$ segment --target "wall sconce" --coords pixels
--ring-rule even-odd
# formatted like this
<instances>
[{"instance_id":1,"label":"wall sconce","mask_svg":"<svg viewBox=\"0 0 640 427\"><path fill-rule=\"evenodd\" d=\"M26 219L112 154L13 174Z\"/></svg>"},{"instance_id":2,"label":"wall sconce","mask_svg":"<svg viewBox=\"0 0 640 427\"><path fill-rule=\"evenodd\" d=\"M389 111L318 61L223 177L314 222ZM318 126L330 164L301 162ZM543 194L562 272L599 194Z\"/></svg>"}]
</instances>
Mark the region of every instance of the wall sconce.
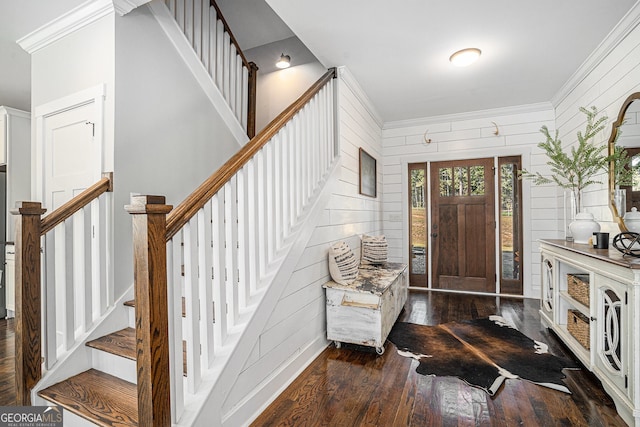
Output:
<instances>
[{"instance_id":1,"label":"wall sconce","mask_svg":"<svg viewBox=\"0 0 640 427\"><path fill-rule=\"evenodd\" d=\"M290 56L283 53L282 53L280 58L275 64L277 68L284 69L289 67L290 65Z\"/></svg>"},{"instance_id":2,"label":"wall sconce","mask_svg":"<svg viewBox=\"0 0 640 427\"><path fill-rule=\"evenodd\" d=\"M427 138L428 129L424 132L423 136L424 142L428 144L430 144L432 142L431 138Z\"/></svg>"}]
</instances>

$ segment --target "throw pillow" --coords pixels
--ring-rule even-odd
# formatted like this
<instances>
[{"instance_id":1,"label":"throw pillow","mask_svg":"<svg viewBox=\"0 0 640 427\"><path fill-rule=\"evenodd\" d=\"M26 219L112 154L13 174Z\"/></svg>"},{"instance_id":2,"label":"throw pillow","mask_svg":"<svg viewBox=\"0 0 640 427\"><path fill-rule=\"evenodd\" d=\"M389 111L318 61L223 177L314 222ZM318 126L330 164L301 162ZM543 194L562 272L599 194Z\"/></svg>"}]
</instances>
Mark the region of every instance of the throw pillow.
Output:
<instances>
[{"instance_id":1,"label":"throw pillow","mask_svg":"<svg viewBox=\"0 0 640 427\"><path fill-rule=\"evenodd\" d=\"M354 282L357 278L359 265L358 260L349 246L346 242L340 242L330 246L328 258L330 274L334 282L341 284L346 285Z\"/></svg>"},{"instance_id":2,"label":"throw pillow","mask_svg":"<svg viewBox=\"0 0 640 427\"><path fill-rule=\"evenodd\" d=\"M375 236L362 235L362 239L361 252L362 264L381 264L387 261L387 257L388 247L385 235Z\"/></svg>"}]
</instances>

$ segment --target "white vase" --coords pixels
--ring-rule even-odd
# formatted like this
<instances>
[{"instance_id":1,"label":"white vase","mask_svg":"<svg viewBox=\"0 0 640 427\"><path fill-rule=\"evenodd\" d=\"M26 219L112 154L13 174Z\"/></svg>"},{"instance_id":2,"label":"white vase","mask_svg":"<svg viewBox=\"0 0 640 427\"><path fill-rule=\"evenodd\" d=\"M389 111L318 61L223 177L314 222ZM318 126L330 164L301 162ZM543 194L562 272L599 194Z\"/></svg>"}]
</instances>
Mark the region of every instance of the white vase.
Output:
<instances>
[{"instance_id":1,"label":"white vase","mask_svg":"<svg viewBox=\"0 0 640 427\"><path fill-rule=\"evenodd\" d=\"M588 244L590 239L593 235L594 232L600 232L600 224L594 220L593 214L582 212L575 215L575 219L568 225L575 243L584 244Z\"/></svg>"}]
</instances>

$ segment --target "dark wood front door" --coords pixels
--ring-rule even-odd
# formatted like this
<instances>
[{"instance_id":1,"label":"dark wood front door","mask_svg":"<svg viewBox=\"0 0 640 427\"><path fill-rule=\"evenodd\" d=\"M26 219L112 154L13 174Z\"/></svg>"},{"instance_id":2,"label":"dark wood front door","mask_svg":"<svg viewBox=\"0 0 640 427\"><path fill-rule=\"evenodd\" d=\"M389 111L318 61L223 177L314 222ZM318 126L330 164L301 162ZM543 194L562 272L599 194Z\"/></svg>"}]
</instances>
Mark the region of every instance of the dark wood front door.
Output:
<instances>
[{"instance_id":1,"label":"dark wood front door","mask_svg":"<svg viewBox=\"0 0 640 427\"><path fill-rule=\"evenodd\" d=\"M431 164L431 198L432 220L430 235L432 246L432 287L436 289L445 289L465 291L496 292L495 261L495 232L494 175L494 158L469 160L437 162Z\"/></svg>"}]
</instances>

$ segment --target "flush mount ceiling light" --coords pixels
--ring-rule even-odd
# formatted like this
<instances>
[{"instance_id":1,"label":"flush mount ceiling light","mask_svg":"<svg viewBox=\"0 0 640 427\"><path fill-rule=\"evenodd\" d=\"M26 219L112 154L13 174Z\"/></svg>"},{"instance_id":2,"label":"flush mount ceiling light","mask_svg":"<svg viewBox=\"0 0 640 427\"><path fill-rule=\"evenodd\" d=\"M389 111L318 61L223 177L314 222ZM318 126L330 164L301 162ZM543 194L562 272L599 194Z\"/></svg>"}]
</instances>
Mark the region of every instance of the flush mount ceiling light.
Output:
<instances>
[{"instance_id":1,"label":"flush mount ceiling light","mask_svg":"<svg viewBox=\"0 0 640 427\"><path fill-rule=\"evenodd\" d=\"M288 68L290 65L290 56L288 55L281 54L281 55L280 59L276 62L276 67L280 68L281 69Z\"/></svg>"},{"instance_id":2,"label":"flush mount ceiling light","mask_svg":"<svg viewBox=\"0 0 640 427\"><path fill-rule=\"evenodd\" d=\"M479 58L481 54L481 50L476 48L466 48L468 49L463 49L452 54L449 59L452 64L461 67L467 66L473 63Z\"/></svg>"}]
</instances>

